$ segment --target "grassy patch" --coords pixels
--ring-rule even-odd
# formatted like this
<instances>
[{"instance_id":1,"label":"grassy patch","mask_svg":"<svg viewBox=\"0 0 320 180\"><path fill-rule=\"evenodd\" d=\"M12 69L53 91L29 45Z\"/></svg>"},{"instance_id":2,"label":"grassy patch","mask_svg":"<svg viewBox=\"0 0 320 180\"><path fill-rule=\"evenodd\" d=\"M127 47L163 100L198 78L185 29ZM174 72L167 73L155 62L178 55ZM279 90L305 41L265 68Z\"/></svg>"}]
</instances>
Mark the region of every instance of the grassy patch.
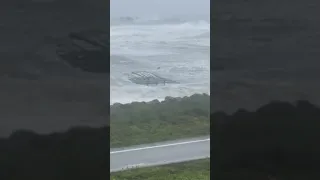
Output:
<instances>
[{"instance_id":1,"label":"grassy patch","mask_svg":"<svg viewBox=\"0 0 320 180\"><path fill-rule=\"evenodd\" d=\"M141 168L137 169L132 169L120 172L111 173L111 180L210 180L210 159L202 159L204 160L199 160L181 163L166 165L154 167Z\"/></svg>"},{"instance_id":2,"label":"grassy patch","mask_svg":"<svg viewBox=\"0 0 320 180\"><path fill-rule=\"evenodd\" d=\"M168 98L164 101L160 102L156 100L149 102L136 102L128 104L116 104L111 106L111 118L110 120L111 138L110 146L113 148L160 141L171 140L182 138L201 136L205 135L209 135L210 129L210 121L209 117L210 111L210 96L205 94L196 94L189 97L179 98Z\"/></svg>"}]
</instances>

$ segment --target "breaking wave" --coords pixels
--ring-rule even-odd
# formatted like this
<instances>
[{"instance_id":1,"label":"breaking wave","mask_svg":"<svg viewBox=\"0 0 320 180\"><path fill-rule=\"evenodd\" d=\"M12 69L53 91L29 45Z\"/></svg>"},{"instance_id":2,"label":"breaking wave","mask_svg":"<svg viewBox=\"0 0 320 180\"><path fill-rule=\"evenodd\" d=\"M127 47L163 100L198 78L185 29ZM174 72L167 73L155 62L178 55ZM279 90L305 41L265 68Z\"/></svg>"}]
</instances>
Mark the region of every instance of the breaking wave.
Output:
<instances>
[{"instance_id":1,"label":"breaking wave","mask_svg":"<svg viewBox=\"0 0 320 180\"><path fill-rule=\"evenodd\" d=\"M209 94L210 62L210 25L209 21L199 18L166 18L150 17L146 18L132 17L120 17L111 20L110 38L111 66L110 82L111 88L111 103L119 102L124 103L135 101L147 101L155 99L163 99L167 96L172 96L176 97L183 96L188 96L197 93L205 93ZM125 74L129 74L134 71L145 71L158 74L160 76L168 79L172 79L179 82L179 84L170 84L163 86L148 87L130 82Z\"/></svg>"}]
</instances>

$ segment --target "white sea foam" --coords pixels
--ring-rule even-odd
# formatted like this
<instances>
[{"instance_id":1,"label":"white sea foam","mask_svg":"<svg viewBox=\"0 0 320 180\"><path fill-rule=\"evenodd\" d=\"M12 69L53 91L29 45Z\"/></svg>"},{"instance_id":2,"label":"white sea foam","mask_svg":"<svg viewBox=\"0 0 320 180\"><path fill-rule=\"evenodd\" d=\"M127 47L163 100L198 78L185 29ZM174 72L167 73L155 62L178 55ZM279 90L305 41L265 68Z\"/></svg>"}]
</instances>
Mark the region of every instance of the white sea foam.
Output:
<instances>
[{"instance_id":1,"label":"white sea foam","mask_svg":"<svg viewBox=\"0 0 320 180\"><path fill-rule=\"evenodd\" d=\"M111 20L110 38L111 50L111 103L119 102L124 103L135 101L149 101L155 99L161 100L168 96L187 96L196 93L210 93L209 84L210 74L209 70L210 64L210 25L208 21L204 20L182 20L178 18L164 18L166 19L157 18L143 19L126 17ZM172 79L180 82L180 84L172 84L163 86L146 86L134 84L127 79L126 73L130 73L133 71L145 71L154 72L166 78Z\"/></svg>"}]
</instances>

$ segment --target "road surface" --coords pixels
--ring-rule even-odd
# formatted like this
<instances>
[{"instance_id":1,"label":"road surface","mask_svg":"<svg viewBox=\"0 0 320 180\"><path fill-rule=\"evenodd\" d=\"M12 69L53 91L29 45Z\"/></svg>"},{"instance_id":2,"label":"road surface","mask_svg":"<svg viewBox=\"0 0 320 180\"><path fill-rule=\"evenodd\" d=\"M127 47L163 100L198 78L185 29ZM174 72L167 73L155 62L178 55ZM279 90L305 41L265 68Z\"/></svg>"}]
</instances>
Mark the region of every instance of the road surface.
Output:
<instances>
[{"instance_id":1,"label":"road surface","mask_svg":"<svg viewBox=\"0 0 320 180\"><path fill-rule=\"evenodd\" d=\"M118 149L111 149L110 154L110 171L113 172L124 170L129 168L140 167L153 166L193 160L205 158L210 157L210 137L202 137L200 138L196 138L184 140L174 141L170 141L159 143L144 145L137 146L128 148Z\"/></svg>"}]
</instances>

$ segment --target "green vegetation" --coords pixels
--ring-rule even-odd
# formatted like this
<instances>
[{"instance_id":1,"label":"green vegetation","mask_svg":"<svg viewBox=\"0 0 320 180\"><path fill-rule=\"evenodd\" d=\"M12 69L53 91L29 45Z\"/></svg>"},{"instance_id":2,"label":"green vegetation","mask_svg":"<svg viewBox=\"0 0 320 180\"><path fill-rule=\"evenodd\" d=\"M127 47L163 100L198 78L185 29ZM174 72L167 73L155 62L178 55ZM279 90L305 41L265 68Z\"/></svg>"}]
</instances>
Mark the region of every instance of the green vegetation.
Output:
<instances>
[{"instance_id":1,"label":"green vegetation","mask_svg":"<svg viewBox=\"0 0 320 180\"><path fill-rule=\"evenodd\" d=\"M146 143L150 143L159 141L172 140L181 138L194 137L198 136L209 135L210 131L210 121L209 117L210 111L210 96L206 94L196 94L189 97L177 98L167 97L164 101L160 102L156 100L149 102L135 102L128 104L115 104L111 106L110 127L111 131L110 144L112 148Z\"/></svg>"},{"instance_id":2,"label":"green vegetation","mask_svg":"<svg viewBox=\"0 0 320 180\"><path fill-rule=\"evenodd\" d=\"M204 160L199 160L187 162L168 165L153 167L126 170L121 172L111 173L111 180L210 180L210 159L202 159Z\"/></svg>"}]
</instances>

